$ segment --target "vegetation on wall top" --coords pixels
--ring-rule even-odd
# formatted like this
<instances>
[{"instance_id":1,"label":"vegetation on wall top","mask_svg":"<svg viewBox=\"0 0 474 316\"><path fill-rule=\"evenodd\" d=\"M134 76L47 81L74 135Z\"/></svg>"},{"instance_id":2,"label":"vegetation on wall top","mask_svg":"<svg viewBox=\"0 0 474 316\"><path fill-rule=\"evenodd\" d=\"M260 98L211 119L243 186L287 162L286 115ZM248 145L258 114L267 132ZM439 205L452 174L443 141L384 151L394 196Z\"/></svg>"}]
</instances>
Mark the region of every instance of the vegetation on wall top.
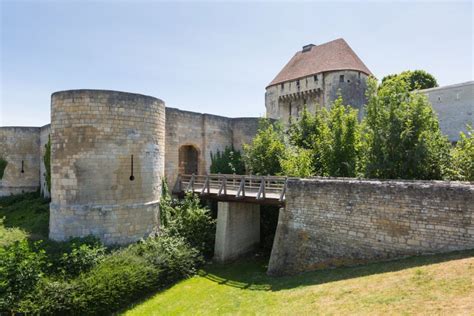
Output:
<instances>
[{"instance_id":1,"label":"vegetation on wall top","mask_svg":"<svg viewBox=\"0 0 474 316\"><path fill-rule=\"evenodd\" d=\"M3 178L4 172L8 163L3 157L0 157L0 181Z\"/></svg>"},{"instance_id":2,"label":"vegetation on wall top","mask_svg":"<svg viewBox=\"0 0 474 316\"><path fill-rule=\"evenodd\" d=\"M49 191L51 191L51 139L49 134L48 138L48 142L45 145L45 153L43 159L46 171L44 175L45 177L47 186Z\"/></svg>"}]
</instances>

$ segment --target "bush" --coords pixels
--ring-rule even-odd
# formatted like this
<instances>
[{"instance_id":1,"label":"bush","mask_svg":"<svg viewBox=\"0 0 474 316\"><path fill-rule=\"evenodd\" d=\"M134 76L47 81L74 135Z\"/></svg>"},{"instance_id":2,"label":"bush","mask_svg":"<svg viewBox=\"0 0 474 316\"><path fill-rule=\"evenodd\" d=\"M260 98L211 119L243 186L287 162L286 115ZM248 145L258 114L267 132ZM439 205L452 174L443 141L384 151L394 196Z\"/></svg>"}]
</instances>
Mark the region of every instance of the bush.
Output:
<instances>
[{"instance_id":1,"label":"bush","mask_svg":"<svg viewBox=\"0 0 474 316\"><path fill-rule=\"evenodd\" d=\"M183 237L186 242L192 247L196 249L207 257L212 256L214 248L215 230L215 220L212 218L210 210L201 206L200 201L197 195L189 194L182 200L172 199L168 192L166 184L163 182L163 191L160 206L160 211L162 230L171 236L178 237Z\"/></svg>"},{"instance_id":2,"label":"bush","mask_svg":"<svg viewBox=\"0 0 474 316\"><path fill-rule=\"evenodd\" d=\"M38 244L31 246L25 238L12 244L0 248L0 312L16 311L18 302L27 294L31 292L35 287L42 274L43 269L45 265L45 255L44 250L37 249Z\"/></svg>"},{"instance_id":3,"label":"bush","mask_svg":"<svg viewBox=\"0 0 474 316\"><path fill-rule=\"evenodd\" d=\"M44 242L43 247L50 263L47 269L47 273L51 275L57 275L66 278L71 278L89 270L99 263L104 257L107 249L103 246L98 238L91 236L83 238L73 238L65 242L57 242L50 240Z\"/></svg>"},{"instance_id":4,"label":"bush","mask_svg":"<svg viewBox=\"0 0 474 316\"><path fill-rule=\"evenodd\" d=\"M108 255L90 271L82 273L76 278L69 281L56 280L44 278L20 305L20 310L26 313L62 315L66 314L83 315L99 315L110 314L124 307L153 290L162 289L180 279L194 274L198 265L202 263L202 259L197 250L191 248L183 238L161 235L155 238L151 238L132 245L124 249L117 250Z\"/></svg>"}]
</instances>

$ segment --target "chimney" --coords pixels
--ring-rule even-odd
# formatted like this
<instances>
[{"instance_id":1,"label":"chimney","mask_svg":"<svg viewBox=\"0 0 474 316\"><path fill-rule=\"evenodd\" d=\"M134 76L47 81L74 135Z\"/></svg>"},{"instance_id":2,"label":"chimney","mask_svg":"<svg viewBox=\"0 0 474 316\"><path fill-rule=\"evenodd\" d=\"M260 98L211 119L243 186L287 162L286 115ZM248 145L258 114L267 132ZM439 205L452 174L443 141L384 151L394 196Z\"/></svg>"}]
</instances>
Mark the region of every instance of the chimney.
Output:
<instances>
[{"instance_id":1,"label":"chimney","mask_svg":"<svg viewBox=\"0 0 474 316\"><path fill-rule=\"evenodd\" d=\"M302 51L303 53L306 52L310 51L312 47L317 46L313 44L306 44L308 45L304 45Z\"/></svg>"}]
</instances>

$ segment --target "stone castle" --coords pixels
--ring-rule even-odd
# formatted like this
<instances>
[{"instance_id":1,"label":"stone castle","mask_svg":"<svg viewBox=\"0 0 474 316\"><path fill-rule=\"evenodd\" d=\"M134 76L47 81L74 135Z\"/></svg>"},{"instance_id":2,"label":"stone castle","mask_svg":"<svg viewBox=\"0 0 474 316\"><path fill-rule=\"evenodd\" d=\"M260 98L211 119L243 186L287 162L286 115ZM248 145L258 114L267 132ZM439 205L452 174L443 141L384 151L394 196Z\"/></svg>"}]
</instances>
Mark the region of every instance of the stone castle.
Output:
<instances>
[{"instance_id":1,"label":"stone castle","mask_svg":"<svg viewBox=\"0 0 474 316\"><path fill-rule=\"evenodd\" d=\"M210 170L211 154L231 146L240 151L244 143L250 143L258 128L258 118L231 118L167 108L162 100L149 96L125 92L98 90L71 90L52 93L51 101L51 124L41 127L0 127L0 156L8 162L0 183L0 196L39 190L51 197L50 212L50 238L62 241L72 236L96 235L107 244L124 244L138 240L159 228L159 204L163 178L173 188L179 174L206 174ZM308 45L298 52L266 88L265 101L267 117L286 121L297 116L305 104L312 112L320 106L329 106L340 91L347 103L361 110L365 101L366 79L372 74L343 39L339 39L322 45ZM419 212L425 212L425 205L444 206L452 200L459 206L451 211L463 213L446 226L447 235L437 243L421 244L412 247L416 253L427 251L442 251L474 247L473 204L472 185L444 185L440 190L459 191L454 200L448 196L442 201L429 202L421 194L418 199L397 186L393 194L401 190L408 201L420 205ZM465 84L421 91L427 95L440 116L441 127L454 141L457 133L465 128L462 124L472 122L473 81ZM280 221L284 221L277 230L276 244L294 247L291 243L285 244L281 234L290 234L291 240L311 240L314 232L304 221L310 211L297 203L300 192L305 192L299 183L288 188L290 198L287 204L290 209L280 215ZM51 193L46 184L44 158L47 141L51 138ZM276 249L272 269L278 271L285 265L292 266L286 261L290 253ZM300 255L304 257L305 267L311 267L312 255L303 249ZM383 211L372 220L384 223L392 221ZM352 235L349 220L339 233ZM407 213L403 226L419 219ZM408 244L409 237L400 237L400 247ZM419 229L436 229L431 222ZM245 205L230 213L245 212ZM387 226L377 226L379 230L393 229ZM456 246L461 234L464 242ZM303 230L310 238L300 237ZM336 189L337 183L331 182L330 187ZM416 234L416 229L410 229L409 234ZM285 260L276 258L283 255Z\"/></svg>"}]
</instances>

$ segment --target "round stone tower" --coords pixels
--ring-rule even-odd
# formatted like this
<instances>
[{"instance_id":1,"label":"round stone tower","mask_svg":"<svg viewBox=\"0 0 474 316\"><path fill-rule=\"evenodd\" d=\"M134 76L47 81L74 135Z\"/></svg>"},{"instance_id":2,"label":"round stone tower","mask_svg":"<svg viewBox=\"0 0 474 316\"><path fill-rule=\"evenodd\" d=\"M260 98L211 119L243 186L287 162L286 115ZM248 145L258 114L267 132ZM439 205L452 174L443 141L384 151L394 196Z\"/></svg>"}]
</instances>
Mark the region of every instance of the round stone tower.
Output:
<instances>
[{"instance_id":1,"label":"round stone tower","mask_svg":"<svg viewBox=\"0 0 474 316\"><path fill-rule=\"evenodd\" d=\"M159 227L159 202L161 194L161 182L164 175L165 121L165 106L163 101L153 97L136 94L113 91L93 90L72 90L57 92L52 95L51 110L51 175L50 238L57 240L93 235L98 237L106 244L122 244L132 242L148 235Z\"/></svg>"}]
</instances>

